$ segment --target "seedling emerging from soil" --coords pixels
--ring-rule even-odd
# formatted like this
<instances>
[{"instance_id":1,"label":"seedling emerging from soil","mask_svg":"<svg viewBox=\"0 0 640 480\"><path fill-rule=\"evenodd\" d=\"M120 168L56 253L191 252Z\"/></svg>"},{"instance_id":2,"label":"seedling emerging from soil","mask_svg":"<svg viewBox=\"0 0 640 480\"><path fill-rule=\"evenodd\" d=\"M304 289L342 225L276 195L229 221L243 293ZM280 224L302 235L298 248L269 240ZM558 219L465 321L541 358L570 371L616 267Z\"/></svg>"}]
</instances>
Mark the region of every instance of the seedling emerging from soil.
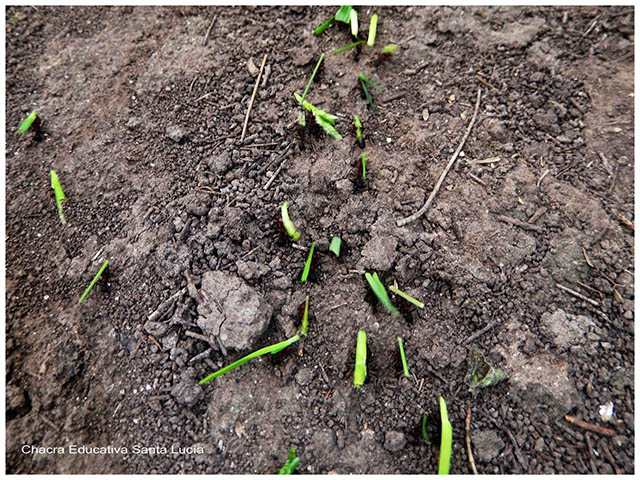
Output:
<instances>
[{"instance_id":1,"label":"seedling emerging from soil","mask_svg":"<svg viewBox=\"0 0 640 480\"><path fill-rule=\"evenodd\" d=\"M410 377L410 376L407 363L403 346L403 343L401 337L398 337L398 344L404 373L405 377Z\"/></svg>"},{"instance_id":2,"label":"seedling emerging from soil","mask_svg":"<svg viewBox=\"0 0 640 480\"><path fill-rule=\"evenodd\" d=\"M366 364L367 351L366 340L366 332L363 330L359 330L357 336L356 354L354 376L354 386L359 389L364 383L367 375Z\"/></svg>"},{"instance_id":3,"label":"seedling emerging from soil","mask_svg":"<svg viewBox=\"0 0 640 480\"><path fill-rule=\"evenodd\" d=\"M368 89L367 90L367 85L372 85L371 80L366 77L363 73L359 73L359 83L362 95L362 98L366 99L369 105L372 109L376 110L376 106L374 104L371 96Z\"/></svg>"},{"instance_id":4,"label":"seedling emerging from soil","mask_svg":"<svg viewBox=\"0 0 640 480\"><path fill-rule=\"evenodd\" d=\"M428 416L425 412L425 414L423 414L422 425L422 434L423 438L426 442L430 442L430 438L428 433L427 432L427 426Z\"/></svg>"},{"instance_id":5,"label":"seedling emerging from soil","mask_svg":"<svg viewBox=\"0 0 640 480\"><path fill-rule=\"evenodd\" d=\"M396 287L392 285L389 285L389 290L394 293L398 295L419 308L424 308L424 304L423 303L407 294Z\"/></svg>"},{"instance_id":6,"label":"seedling emerging from soil","mask_svg":"<svg viewBox=\"0 0 640 480\"><path fill-rule=\"evenodd\" d=\"M105 261L96 275L80 298L78 303L82 303L83 301L90 292L103 273L107 267L109 263L107 259Z\"/></svg>"},{"instance_id":7,"label":"seedling emerging from soil","mask_svg":"<svg viewBox=\"0 0 640 480\"><path fill-rule=\"evenodd\" d=\"M299 464L300 460L296 455L296 451L295 447L291 447L288 453L287 461L283 467L279 470L278 474L293 474Z\"/></svg>"},{"instance_id":8,"label":"seedling emerging from soil","mask_svg":"<svg viewBox=\"0 0 640 480\"><path fill-rule=\"evenodd\" d=\"M268 353L275 354L286 348L300 339L300 335L297 334L292 337L283 341L263 348L255 351L228 365L213 373L199 381L201 385L206 383L217 377L222 375L253 359Z\"/></svg>"},{"instance_id":9,"label":"seedling emerging from soil","mask_svg":"<svg viewBox=\"0 0 640 480\"><path fill-rule=\"evenodd\" d=\"M317 63L307 84L304 90L301 98L302 98L301 102L303 101L317 73L324 58L324 52L320 57Z\"/></svg>"},{"instance_id":10,"label":"seedling emerging from soil","mask_svg":"<svg viewBox=\"0 0 640 480\"><path fill-rule=\"evenodd\" d=\"M362 152L360 160L361 168L361 178L363 182L366 182L366 163L367 159L366 152Z\"/></svg>"},{"instance_id":11,"label":"seedling emerging from soil","mask_svg":"<svg viewBox=\"0 0 640 480\"><path fill-rule=\"evenodd\" d=\"M350 12L350 18L351 32L353 36L357 38L358 34L359 27L358 22L358 15L356 11L352 9Z\"/></svg>"},{"instance_id":12,"label":"seedling emerging from soil","mask_svg":"<svg viewBox=\"0 0 640 480\"><path fill-rule=\"evenodd\" d=\"M374 46L377 29L378 17L378 15L374 13L371 18L370 21L369 31L368 36L367 44L370 48Z\"/></svg>"},{"instance_id":13,"label":"seedling emerging from soil","mask_svg":"<svg viewBox=\"0 0 640 480\"><path fill-rule=\"evenodd\" d=\"M401 314L391 302L387 294L386 290L384 286L379 279L377 274L375 271L372 276L372 274L366 272L365 277L375 295L391 314L395 316Z\"/></svg>"},{"instance_id":14,"label":"seedling emerging from soil","mask_svg":"<svg viewBox=\"0 0 640 480\"><path fill-rule=\"evenodd\" d=\"M352 48L357 47L365 42L363 41L365 40L360 40L339 48L331 52L331 54L335 54L343 52Z\"/></svg>"},{"instance_id":15,"label":"seedling emerging from soil","mask_svg":"<svg viewBox=\"0 0 640 480\"><path fill-rule=\"evenodd\" d=\"M307 294L305 301L304 308L304 312L302 317L302 321L301 325L300 334L306 336L308 332L309 314L309 297Z\"/></svg>"},{"instance_id":16,"label":"seedling emerging from soil","mask_svg":"<svg viewBox=\"0 0 640 480\"><path fill-rule=\"evenodd\" d=\"M311 271L315 269L313 264L315 260L314 256L315 242L312 242L309 252L308 257L305 264L301 278L301 282L306 282L309 275Z\"/></svg>"},{"instance_id":17,"label":"seedling emerging from soil","mask_svg":"<svg viewBox=\"0 0 640 480\"><path fill-rule=\"evenodd\" d=\"M286 232L293 241L297 241L300 237L300 232L296 228L289 216L288 211L288 203L286 200L281 206L281 210L282 224Z\"/></svg>"},{"instance_id":18,"label":"seedling emerging from soil","mask_svg":"<svg viewBox=\"0 0 640 480\"><path fill-rule=\"evenodd\" d=\"M381 52L375 60L374 62L374 66L377 67L383 64L390 59L393 54L397 49L397 45L393 44L389 44L382 49Z\"/></svg>"},{"instance_id":19,"label":"seedling emerging from soil","mask_svg":"<svg viewBox=\"0 0 640 480\"><path fill-rule=\"evenodd\" d=\"M452 427L448 419L447 406L443 397L438 398L440 402L441 422L441 439L439 463L438 474L442 474L446 475L449 474L451 453L452 451Z\"/></svg>"},{"instance_id":20,"label":"seedling emerging from soil","mask_svg":"<svg viewBox=\"0 0 640 480\"><path fill-rule=\"evenodd\" d=\"M24 133L33 125L37 118L37 114L34 110L29 116L22 121L18 129L18 133L22 134Z\"/></svg>"},{"instance_id":21,"label":"seedling emerging from soil","mask_svg":"<svg viewBox=\"0 0 640 480\"><path fill-rule=\"evenodd\" d=\"M473 349L470 349L467 358L467 373L465 377L465 383L469 386L472 391L478 388L484 388L494 385L507 378L507 376L500 368L495 368L486 362L483 355L479 352Z\"/></svg>"},{"instance_id":22,"label":"seedling emerging from soil","mask_svg":"<svg viewBox=\"0 0 640 480\"><path fill-rule=\"evenodd\" d=\"M335 21L343 22L349 24L351 21L351 11L353 10L351 6L341 6L337 12L321 25L314 30L314 35L319 35Z\"/></svg>"},{"instance_id":23,"label":"seedling emerging from soil","mask_svg":"<svg viewBox=\"0 0 640 480\"><path fill-rule=\"evenodd\" d=\"M333 252L336 256L336 257L340 257L340 252L342 241L340 237L334 236L330 242L329 251Z\"/></svg>"},{"instance_id":24,"label":"seedling emerging from soil","mask_svg":"<svg viewBox=\"0 0 640 480\"><path fill-rule=\"evenodd\" d=\"M362 127L363 127L360 119L358 115L354 115L354 126L356 130L356 136L358 140L358 144L360 148L365 148L365 144L364 139L362 133Z\"/></svg>"},{"instance_id":25,"label":"seedling emerging from soil","mask_svg":"<svg viewBox=\"0 0 640 480\"><path fill-rule=\"evenodd\" d=\"M314 35L319 35L327 28L332 24L335 19L335 15L332 15L330 18L321 25L314 30Z\"/></svg>"},{"instance_id":26,"label":"seedling emerging from soil","mask_svg":"<svg viewBox=\"0 0 640 480\"><path fill-rule=\"evenodd\" d=\"M55 171L51 169L50 173L51 177L51 185L54 191L55 199L58 211L59 217L63 225L67 223L66 222L63 212L62 205L62 201L67 200L61 186L57 175Z\"/></svg>"},{"instance_id":27,"label":"seedling emerging from soil","mask_svg":"<svg viewBox=\"0 0 640 480\"><path fill-rule=\"evenodd\" d=\"M336 117L320 109L301 97L300 95L294 92L294 95L298 102L306 109L312 113L317 123L330 135L336 140L340 140L343 138L334 126Z\"/></svg>"}]
</instances>

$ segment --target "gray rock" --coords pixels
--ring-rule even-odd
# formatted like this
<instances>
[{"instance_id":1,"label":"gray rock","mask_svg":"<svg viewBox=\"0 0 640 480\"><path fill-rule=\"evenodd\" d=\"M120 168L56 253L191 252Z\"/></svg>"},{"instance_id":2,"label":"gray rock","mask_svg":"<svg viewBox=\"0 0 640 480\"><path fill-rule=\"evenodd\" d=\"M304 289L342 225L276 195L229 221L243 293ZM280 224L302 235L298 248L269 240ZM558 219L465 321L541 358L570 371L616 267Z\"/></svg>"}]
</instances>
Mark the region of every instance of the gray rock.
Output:
<instances>
[{"instance_id":1,"label":"gray rock","mask_svg":"<svg viewBox=\"0 0 640 480\"><path fill-rule=\"evenodd\" d=\"M388 431L385 435L384 448L391 452L398 452L402 450L406 445L407 441L405 436L402 432L394 431Z\"/></svg>"},{"instance_id":2,"label":"gray rock","mask_svg":"<svg viewBox=\"0 0 640 480\"><path fill-rule=\"evenodd\" d=\"M260 294L249 286L238 275L217 271L210 271L203 274L201 284L201 294L210 300L198 306L199 317L197 323L205 334L213 337L218 336L225 348L237 350L246 350L252 348L258 337L265 331L272 317L273 309Z\"/></svg>"},{"instance_id":3,"label":"gray rock","mask_svg":"<svg viewBox=\"0 0 640 480\"><path fill-rule=\"evenodd\" d=\"M474 430L471 434L471 438L474 452L477 460L487 463L499 455L500 451L504 448L505 445L501 438L497 435L495 431L489 430Z\"/></svg>"},{"instance_id":4,"label":"gray rock","mask_svg":"<svg viewBox=\"0 0 640 480\"><path fill-rule=\"evenodd\" d=\"M291 278L290 277L285 275L280 277L273 280L273 286L274 288L282 290L286 290L290 288L292 284Z\"/></svg>"},{"instance_id":5,"label":"gray rock","mask_svg":"<svg viewBox=\"0 0 640 480\"><path fill-rule=\"evenodd\" d=\"M246 280L251 280L260 278L267 274L270 270L268 266L260 263L251 261L247 262L238 259L237 264L237 272L240 276Z\"/></svg>"},{"instance_id":6,"label":"gray rock","mask_svg":"<svg viewBox=\"0 0 640 480\"><path fill-rule=\"evenodd\" d=\"M559 347L566 348L571 345L584 343L585 336L590 326L595 326L594 322L589 318L583 315L576 316L574 320L570 320L563 310L559 309L552 313L548 312L543 313L541 317L541 325L543 329L551 338L554 343Z\"/></svg>"},{"instance_id":7,"label":"gray rock","mask_svg":"<svg viewBox=\"0 0 640 480\"><path fill-rule=\"evenodd\" d=\"M313 370L309 368L301 368L295 376L295 379L298 384L302 386L308 385L313 380L314 374Z\"/></svg>"},{"instance_id":8,"label":"gray rock","mask_svg":"<svg viewBox=\"0 0 640 480\"><path fill-rule=\"evenodd\" d=\"M204 396L203 388L199 385L197 381L191 380L182 380L173 387L170 393L179 404L184 406L191 407L198 403Z\"/></svg>"},{"instance_id":9,"label":"gray rock","mask_svg":"<svg viewBox=\"0 0 640 480\"><path fill-rule=\"evenodd\" d=\"M215 174L222 175L228 171L233 166L233 162L230 154L226 152L219 155L214 155L208 158L207 163L209 170Z\"/></svg>"},{"instance_id":10,"label":"gray rock","mask_svg":"<svg viewBox=\"0 0 640 480\"><path fill-rule=\"evenodd\" d=\"M377 235L372 238L364 247L361 253L363 258L363 262L366 267L381 271L389 270L397 257L396 247L398 242L396 238L392 236Z\"/></svg>"},{"instance_id":11,"label":"gray rock","mask_svg":"<svg viewBox=\"0 0 640 480\"><path fill-rule=\"evenodd\" d=\"M147 321L144 326L145 331L155 337L159 337L163 336L166 332L168 328L168 324L160 322L154 321Z\"/></svg>"},{"instance_id":12,"label":"gray rock","mask_svg":"<svg viewBox=\"0 0 640 480\"><path fill-rule=\"evenodd\" d=\"M169 125L166 130L166 135L172 140L177 143L181 142L186 134L186 132L184 128L180 126L176 125Z\"/></svg>"},{"instance_id":13,"label":"gray rock","mask_svg":"<svg viewBox=\"0 0 640 480\"><path fill-rule=\"evenodd\" d=\"M199 217L207 216L210 209L210 207L205 200L199 200L189 204L187 208L188 212L193 215Z\"/></svg>"}]
</instances>

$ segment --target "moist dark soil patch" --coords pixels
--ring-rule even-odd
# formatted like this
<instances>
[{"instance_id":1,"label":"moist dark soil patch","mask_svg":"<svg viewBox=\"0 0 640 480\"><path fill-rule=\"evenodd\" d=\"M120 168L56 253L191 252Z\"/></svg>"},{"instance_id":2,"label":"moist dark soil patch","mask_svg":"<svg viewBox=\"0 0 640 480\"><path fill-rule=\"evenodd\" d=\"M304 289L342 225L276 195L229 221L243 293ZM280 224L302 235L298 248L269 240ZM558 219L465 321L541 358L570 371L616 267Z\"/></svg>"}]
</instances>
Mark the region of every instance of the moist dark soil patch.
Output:
<instances>
[{"instance_id":1,"label":"moist dark soil patch","mask_svg":"<svg viewBox=\"0 0 640 480\"><path fill-rule=\"evenodd\" d=\"M452 473L470 473L464 426L468 405L471 409L471 444L479 473L632 473L634 469L634 183L633 91L634 11L631 7L511 8L357 7L364 31L374 10L380 15L376 47L396 43L399 51L377 67L370 48L326 56L322 74L306 98L337 117L336 127L346 138L338 143L323 133L302 148L296 128L298 109L292 93L302 91L320 54L352 42L348 30L336 24L316 38L311 31L335 12L333 7L6 8L6 472L12 473L274 473L284 464L289 448L295 445L302 473L435 473L438 448L419 439L423 412L436 413L438 396L446 398L453 430ZM241 278L268 314L267 329L252 341L256 348L283 340L294 333L298 307L309 294L312 314L309 336L275 362L257 359L199 388L196 381L248 352L220 347L226 340L210 336L199 324L204 308L214 309L216 300L201 295L214 270ZM425 309L411 309L412 320L394 318L368 303L364 271L374 271L425 303ZM483 89L477 122L427 214L400 229L395 223L423 206L469 123L478 88ZM473 394L464 382L468 347L510 375L508 380ZM369 381L359 390L352 385L357 330L368 331ZM367 157L367 185L357 189L356 161L362 152L350 131L354 113L363 120ZM279 205L286 200L301 237L298 248L278 240ZM67 196L64 228L59 221L48 176L55 169ZM299 278L312 239L318 250L317 282L300 283ZM16 133L18 124L34 109L42 119L42 140ZM78 299L106 257L110 260L107 288L96 287L80 306ZM243 143L239 137L263 55L268 57ZM355 85L359 71L376 82L371 94L378 111L368 109ZM332 235L340 235L350 247L340 264L327 249ZM563 419L566 413L613 431L611 436L590 432ZM397 361L399 336L403 338L412 378L405 378ZM110 449L105 453L71 454L71 446ZM605 424L598 410L613 401L614 416ZM149 316L168 298L175 299L151 322Z\"/></svg>"}]
</instances>

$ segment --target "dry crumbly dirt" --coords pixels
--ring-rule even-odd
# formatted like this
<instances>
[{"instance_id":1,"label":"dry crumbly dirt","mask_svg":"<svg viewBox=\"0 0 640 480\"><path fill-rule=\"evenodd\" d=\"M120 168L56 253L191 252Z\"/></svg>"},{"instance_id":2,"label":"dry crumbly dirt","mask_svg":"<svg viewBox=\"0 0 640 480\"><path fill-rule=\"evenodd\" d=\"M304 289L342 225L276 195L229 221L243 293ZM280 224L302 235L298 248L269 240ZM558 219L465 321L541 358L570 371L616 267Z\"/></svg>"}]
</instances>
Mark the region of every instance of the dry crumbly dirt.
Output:
<instances>
[{"instance_id":1,"label":"dry crumbly dirt","mask_svg":"<svg viewBox=\"0 0 640 480\"><path fill-rule=\"evenodd\" d=\"M479 473L634 473L634 183L633 93L634 9L630 7L440 7L357 7L364 31L374 10L380 15L376 45L398 43L398 53L377 67L371 49L326 56L323 74L310 90L307 99L337 116L342 143L323 136L300 142L294 127L298 112L292 93L303 89L319 55L351 42L347 28L335 25L316 38L311 31L333 13L333 7L141 7L8 7L6 11L6 466L9 473L273 473L284 464L289 446L296 446L302 473L435 473L438 447L422 441L416 429L425 411L437 415L437 396L446 398L453 427L452 473L470 473L463 424L471 406L471 442ZM297 308L308 293L312 311L309 336L278 362L263 357L198 388L197 380L246 353L222 349L198 327L198 289L206 272L215 270L240 276L274 312L256 347L279 341L294 333ZM366 302L365 270L373 271L424 301L425 309L412 311L412 320L393 318ZM478 87L482 89L478 118L462 152L425 217L400 228L395 223L423 205L472 117ZM472 394L464 381L469 346L510 375L506 381ZM356 331L362 328L369 334L369 382L356 391L352 384ZM369 183L363 191L355 190L357 148L350 126L353 113L363 119ZM302 235L301 249L279 244L275 222L284 199ZM60 225L49 181L49 169L57 171L66 194L66 227ZM35 108L43 119L44 139L15 134L18 123ZM319 249L317 281L302 285L298 279L312 239ZM369 110L355 86L360 71L379 84L372 92L379 111ZM268 55L244 143L239 136L263 55ZM128 447L128 454L68 454L69 445ZM106 257L110 260L109 274L79 306L77 299ZM351 248L340 264L326 252L331 235L341 235ZM613 430L612 436L590 432L565 421L565 413ZM404 379L398 360L396 337L402 336L413 378ZM179 290L186 289L155 324L147 323L150 313ZM23 445L67 448L63 454L23 454ZM132 446L175 448L178 453L132 453ZM611 400L616 413L605 425L598 408ZM557 283L592 299L590 303L559 289ZM281 166L268 190L263 186Z\"/></svg>"}]
</instances>

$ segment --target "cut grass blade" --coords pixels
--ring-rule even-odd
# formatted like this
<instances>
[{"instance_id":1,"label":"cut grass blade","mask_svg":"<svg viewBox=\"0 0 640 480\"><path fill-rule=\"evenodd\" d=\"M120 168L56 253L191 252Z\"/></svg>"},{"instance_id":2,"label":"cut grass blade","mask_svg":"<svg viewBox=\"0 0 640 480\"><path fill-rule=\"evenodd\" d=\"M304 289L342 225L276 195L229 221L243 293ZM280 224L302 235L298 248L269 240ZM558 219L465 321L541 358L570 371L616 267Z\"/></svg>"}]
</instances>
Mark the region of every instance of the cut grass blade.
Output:
<instances>
[{"instance_id":1,"label":"cut grass blade","mask_svg":"<svg viewBox=\"0 0 640 480\"><path fill-rule=\"evenodd\" d=\"M306 336L308 332L308 319L309 301L309 297L307 294L305 302L305 306L302 320L301 325L300 334Z\"/></svg>"},{"instance_id":2,"label":"cut grass blade","mask_svg":"<svg viewBox=\"0 0 640 480\"><path fill-rule=\"evenodd\" d=\"M107 267L109 263L107 259L105 261L96 275L80 298L78 304L82 303L83 301L90 292L104 271Z\"/></svg>"},{"instance_id":3,"label":"cut grass blade","mask_svg":"<svg viewBox=\"0 0 640 480\"><path fill-rule=\"evenodd\" d=\"M344 5L346 6L341 6L335 15L335 20L340 21L344 23L350 23L351 19L351 16L352 6Z\"/></svg>"},{"instance_id":4,"label":"cut grass blade","mask_svg":"<svg viewBox=\"0 0 640 480\"><path fill-rule=\"evenodd\" d=\"M366 86L366 84L371 84L371 81L365 77L361 72L359 76L363 92L367 101L371 108L375 110L377 109L373 102L372 98Z\"/></svg>"},{"instance_id":5,"label":"cut grass blade","mask_svg":"<svg viewBox=\"0 0 640 480\"><path fill-rule=\"evenodd\" d=\"M352 9L350 12L350 20L351 32L353 36L357 38L358 34L359 27L358 22L358 15L356 10Z\"/></svg>"},{"instance_id":6,"label":"cut grass blade","mask_svg":"<svg viewBox=\"0 0 640 480\"><path fill-rule=\"evenodd\" d=\"M419 308L424 308L424 304L418 300L411 296L400 290L396 287L392 285L389 285L389 290L398 295Z\"/></svg>"},{"instance_id":7,"label":"cut grass blade","mask_svg":"<svg viewBox=\"0 0 640 480\"><path fill-rule=\"evenodd\" d=\"M402 338L398 336L398 343L403 369L404 374L406 377L410 377L410 376L403 346Z\"/></svg>"},{"instance_id":8,"label":"cut grass blade","mask_svg":"<svg viewBox=\"0 0 640 480\"><path fill-rule=\"evenodd\" d=\"M29 116L22 121L18 129L18 133L22 134L26 132L31 126L35 120L37 116L37 115L36 111L33 111Z\"/></svg>"},{"instance_id":9,"label":"cut grass blade","mask_svg":"<svg viewBox=\"0 0 640 480\"><path fill-rule=\"evenodd\" d=\"M300 238L301 234L296 228L289 216L288 211L288 201L285 201L281 206L281 210L282 222L286 232L293 241L297 241Z\"/></svg>"},{"instance_id":10,"label":"cut grass blade","mask_svg":"<svg viewBox=\"0 0 640 480\"><path fill-rule=\"evenodd\" d=\"M66 222L63 212L62 205L62 201L66 200L66 197L63 191L56 173L54 170L50 170L51 180L51 185L54 191L55 199L58 211L59 217L63 225L67 223Z\"/></svg>"},{"instance_id":11,"label":"cut grass blade","mask_svg":"<svg viewBox=\"0 0 640 480\"><path fill-rule=\"evenodd\" d=\"M371 17L370 22L367 44L369 47L373 47L375 42L376 34L377 30L378 16L375 12Z\"/></svg>"},{"instance_id":12,"label":"cut grass blade","mask_svg":"<svg viewBox=\"0 0 640 480\"><path fill-rule=\"evenodd\" d=\"M427 432L427 426L428 416L425 412L425 414L423 414L422 427L422 433L423 437L426 442L430 442L430 438L428 433Z\"/></svg>"},{"instance_id":13,"label":"cut grass blade","mask_svg":"<svg viewBox=\"0 0 640 480\"><path fill-rule=\"evenodd\" d=\"M306 260L305 264L301 278L302 283L306 282L310 271L312 262L313 254L315 246L315 242L312 242L309 252L307 260Z\"/></svg>"},{"instance_id":14,"label":"cut grass blade","mask_svg":"<svg viewBox=\"0 0 640 480\"><path fill-rule=\"evenodd\" d=\"M338 258L340 255L341 244L342 242L340 237L334 236L330 242L329 251L333 252Z\"/></svg>"},{"instance_id":15,"label":"cut grass blade","mask_svg":"<svg viewBox=\"0 0 640 480\"><path fill-rule=\"evenodd\" d=\"M364 40L360 40L339 48L331 52L331 54L335 54L340 53L355 47L364 43Z\"/></svg>"},{"instance_id":16,"label":"cut grass blade","mask_svg":"<svg viewBox=\"0 0 640 480\"><path fill-rule=\"evenodd\" d=\"M325 22L314 30L314 35L319 35L331 25L335 19L335 15L333 15Z\"/></svg>"},{"instance_id":17,"label":"cut grass blade","mask_svg":"<svg viewBox=\"0 0 640 480\"><path fill-rule=\"evenodd\" d=\"M316 121L327 133L337 140L342 140L342 137L339 132L335 129L334 125L336 117L320 109L301 97L299 94L294 92L294 96L296 99L302 106L313 114Z\"/></svg>"},{"instance_id":18,"label":"cut grass blade","mask_svg":"<svg viewBox=\"0 0 640 480\"><path fill-rule=\"evenodd\" d=\"M324 53L322 53L316 65L308 82L303 92L302 97L303 101L310 87L323 59L324 59Z\"/></svg>"},{"instance_id":19,"label":"cut grass blade","mask_svg":"<svg viewBox=\"0 0 640 480\"><path fill-rule=\"evenodd\" d=\"M297 342L301 337L297 334L292 337L283 341L263 348L253 352L230 364L220 369L199 381L201 385L206 383L217 377L222 375L253 359L268 353L275 354L292 344Z\"/></svg>"},{"instance_id":20,"label":"cut grass blade","mask_svg":"<svg viewBox=\"0 0 640 480\"><path fill-rule=\"evenodd\" d=\"M366 152L362 152L361 156L362 168L362 180L366 182L366 167L367 157Z\"/></svg>"},{"instance_id":21,"label":"cut grass blade","mask_svg":"<svg viewBox=\"0 0 640 480\"><path fill-rule=\"evenodd\" d=\"M354 374L354 387L359 388L363 385L367 375L366 366L367 349L366 342L366 332L363 330L359 330L357 336L356 354Z\"/></svg>"},{"instance_id":22,"label":"cut grass blade","mask_svg":"<svg viewBox=\"0 0 640 480\"><path fill-rule=\"evenodd\" d=\"M300 460L296 455L296 451L295 447L291 447L288 453L287 461L283 467L279 470L278 474L293 474L299 464Z\"/></svg>"},{"instance_id":23,"label":"cut grass blade","mask_svg":"<svg viewBox=\"0 0 640 480\"><path fill-rule=\"evenodd\" d=\"M438 398L440 402L441 422L441 441L438 474L442 474L446 475L449 474L451 454L452 450L452 427L449 421L446 402L443 397Z\"/></svg>"},{"instance_id":24,"label":"cut grass blade","mask_svg":"<svg viewBox=\"0 0 640 480\"><path fill-rule=\"evenodd\" d=\"M398 47L396 44L388 44L381 49L381 53L384 54L391 54L395 53Z\"/></svg>"},{"instance_id":25,"label":"cut grass blade","mask_svg":"<svg viewBox=\"0 0 640 480\"><path fill-rule=\"evenodd\" d=\"M372 274L366 272L365 277L371 288L374 293L380 301L393 316L400 315L400 313L391 302L383 285L379 279L377 274L375 271L372 276Z\"/></svg>"},{"instance_id":26,"label":"cut grass blade","mask_svg":"<svg viewBox=\"0 0 640 480\"><path fill-rule=\"evenodd\" d=\"M363 143L362 128L363 126L360 119L358 115L354 115L354 125L356 129L356 135L361 148L363 148Z\"/></svg>"}]
</instances>

